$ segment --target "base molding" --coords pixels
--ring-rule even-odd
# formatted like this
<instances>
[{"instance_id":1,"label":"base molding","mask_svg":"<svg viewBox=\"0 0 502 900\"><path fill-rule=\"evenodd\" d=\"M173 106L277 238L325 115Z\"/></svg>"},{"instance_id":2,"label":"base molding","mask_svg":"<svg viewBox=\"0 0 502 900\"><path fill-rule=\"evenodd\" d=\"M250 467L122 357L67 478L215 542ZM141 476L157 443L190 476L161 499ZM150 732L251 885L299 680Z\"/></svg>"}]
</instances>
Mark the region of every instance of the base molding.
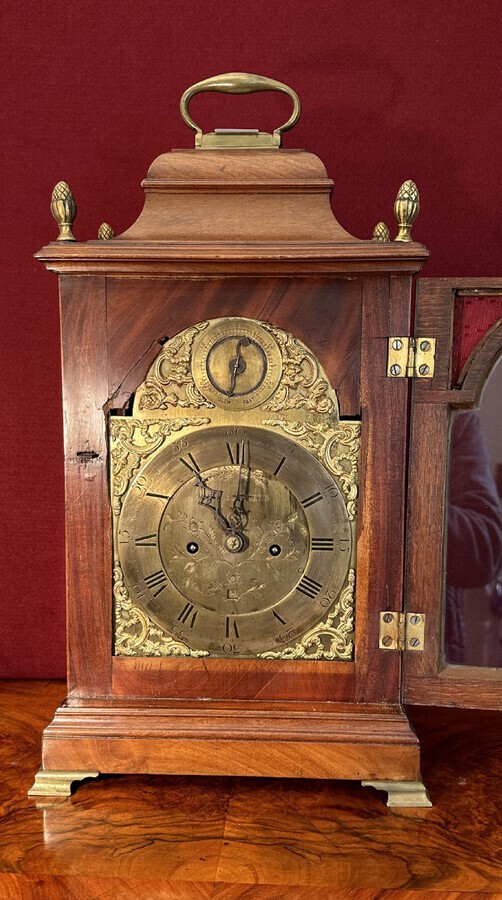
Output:
<instances>
[{"instance_id":1,"label":"base molding","mask_svg":"<svg viewBox=\"0 0 502 900\"><path fill-rule=\"evenodd\" d=\"M59 708L43 736L43 767L32 790L40 794L54 781L50 793L63 795L72 781L102 773L317 778L414 782L420 779L418 741L402 708L385 704L358 706L332 703L277 703L252 701L240 704L218 701L165 701L164 705L108 700L99 705L76 705L73 700Z\"/></svg>"}]
</instances>

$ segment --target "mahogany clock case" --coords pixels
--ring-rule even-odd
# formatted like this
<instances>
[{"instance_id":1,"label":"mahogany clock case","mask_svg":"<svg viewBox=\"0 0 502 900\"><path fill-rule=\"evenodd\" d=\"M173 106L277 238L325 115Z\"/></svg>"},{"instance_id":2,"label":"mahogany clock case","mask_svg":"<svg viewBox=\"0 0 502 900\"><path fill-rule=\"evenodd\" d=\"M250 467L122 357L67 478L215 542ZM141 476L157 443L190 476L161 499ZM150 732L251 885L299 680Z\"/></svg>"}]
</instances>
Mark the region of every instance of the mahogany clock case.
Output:
<instances>
[{"instance_id":1,"label":"mahogany clock case","mask_svg":"<svg viewBox=\"0 0 502 900\"><path fill-rule=\"evenodd\" d=\"M362 317L362 294L368 290L368 280L386 296L390 281L384 275L371 278L216 278L205 280L109 278L63 279L61 289L70 311L78 307L80 329L87 298L92 310L93 337L79 333L79 347L88 346L96 355L103 334L108 334L108 347L103 347L101 365L71 353L64 369L78 367L70 375L72 386L78 385L80 394L84 372L92 373L93 383L87 388L95 399L96 431L84 441L77 434L70 459L78 460L77 454L88 447L99 455L87 463L69 462L68 477L96 491L101 479L101 491L95 498L100 516L78 509L66 527L78 533L78 554L69 572L69 587L73 578L77 607L74 619L69 608L69 634L79 633L70 655L70 684L77 696L174 696L195 698L203 696L238 699L352 701L355 696L368 702L398 697L398 668L394 660L371 646L361 597L365 566L358 562L358 650L356 663L295 661L256 661L170 658L128 658L109 655L113 641L110 609L111 553L109 531L108 468L105 457L107 421L102 409L115 408L125 377L134 369L137 378L146 375L145 369L160 349L158 340L205 319L235 314L266 320L297 335L319 358L338 396L342 418L359 418L361 407L359 389L361 352L359 342ZM396 489L388 497L388 513L379 503L379 514L387 523L402 520L404 472L392 475L389 465L383 475L386 485L391 479ZM369 542L381 545L372 552L391 556L390 565L400 572L400 543L386 538L380 524ZM65 398L69 427L81 421L81 416L72 416L70 396ZM106 323L103 328L96 313L100 305L104 306L106 293ZM379 595L375 570L371 572L371 596ZM365 487L372 474L371 461L360 467L365 473ZM406 385L392 384L391 393L395 394L406 394ZM403 454L405 435L393 428L392 441L401 440ZM82 564L83 558L95 560L91 574ZM135 327L138 307L141 311L141 335ZM81 615L93 603L99 606L92 615ZM396 609L399 602L399 578L394 589ZM87 535L82 525L87 517L92 534ZM380 420L385 414L385 403L378 403ZM372 447L372 458L378 458L379 447ZM102 523L102 535L97 534L96 521ZM374 307L370 314L374 328L376 317ZM97 375L105 364L108 375ZM66 291L77 290L75 301ZM97 582L103 594L95 595ZM381 358L385 367L385 346ZM376 664L382 676L376 677Z\"/></svg>"},{"instance_id":2,"label":"mahogany clock case","mask_svg":"<svg viewBox=\"0 0 502 900\"><path fill-rule=\"evenodd\" d=\"M120 237L85 243L59 242L46 247L36 256L60 275L65 442L68 659L68 697L43 735L43 769L47 772L156 772L385 779L419 784L419 746L401 704L401 654L379 649L379 623L382 610L400 614L403 605L410 380L387 376L388 337L411 334L412 280L427 258L425 247L413 242L359 241L343 230L332 214L329 200L332 186L319 159L303 151L261 150L196 150L167 153L154 162L144 183L147 201L137 223ZM120 656L113 652L113 561L108 427L111 415L130 413L132 398L167 340L198 323L227 317L242 317L268 323L299 338L320 363L337 398L341 420L360 420L355 609L353 652L351 660L198 658L193 656ZM424 564L419 550L413 568Z\"/></svg>"}]
</instances>

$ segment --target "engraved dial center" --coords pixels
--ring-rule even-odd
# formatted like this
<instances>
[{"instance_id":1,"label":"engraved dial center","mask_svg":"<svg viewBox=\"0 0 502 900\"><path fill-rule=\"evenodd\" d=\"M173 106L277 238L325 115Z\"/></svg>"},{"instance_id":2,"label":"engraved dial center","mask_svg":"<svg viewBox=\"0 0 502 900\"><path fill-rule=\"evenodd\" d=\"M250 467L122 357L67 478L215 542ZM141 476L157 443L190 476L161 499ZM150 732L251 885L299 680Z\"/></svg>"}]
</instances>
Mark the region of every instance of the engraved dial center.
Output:
<instances>
[{"instance_id":1,"label":"engraved dial center","mask_svg":"<svg viewBox=\"0 0 502 900\"><path fill-rule=\"evenodd\" d=\"M223 533L210 508L199 505L195 479L190 479L174 494L162 517L159 533L159 552L166 573L178 591L202 608L218 612L227 607L231 612L250 613L271 606L294 589L306 568L309 554L309 531L305 513L300 503L286 484L262 470L251 470L246 498L247 524L243 532ZM224 465L200 472L201 476L210 489L221 493L221 510L224 517L229 518L236 483L238 466ZM192 543L199 545L196 557L187 548ZM280 556L269 549L281 545Z\"/></svg>"}]
</instances>

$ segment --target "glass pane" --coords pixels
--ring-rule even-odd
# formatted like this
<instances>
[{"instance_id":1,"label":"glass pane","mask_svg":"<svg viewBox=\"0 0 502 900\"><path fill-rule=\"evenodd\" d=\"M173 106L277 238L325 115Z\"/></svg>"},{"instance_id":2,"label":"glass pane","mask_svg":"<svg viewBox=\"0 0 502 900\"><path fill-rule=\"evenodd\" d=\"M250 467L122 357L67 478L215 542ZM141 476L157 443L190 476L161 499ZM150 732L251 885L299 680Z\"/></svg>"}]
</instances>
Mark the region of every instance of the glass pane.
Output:
<instances>
[{"instance_id":1,"label":"glass pane","mask_svg":"<svg viewBox=\"0 0 502 900\"><path fill-rule=\"evenodd\" d=\"M502 666L502 365L502 356L493 369L485 386L479 410L457 411L452 414L448 508L447 558L446 566L444 650L446 662L476 666Z\"/></svg>"}]
</instances>

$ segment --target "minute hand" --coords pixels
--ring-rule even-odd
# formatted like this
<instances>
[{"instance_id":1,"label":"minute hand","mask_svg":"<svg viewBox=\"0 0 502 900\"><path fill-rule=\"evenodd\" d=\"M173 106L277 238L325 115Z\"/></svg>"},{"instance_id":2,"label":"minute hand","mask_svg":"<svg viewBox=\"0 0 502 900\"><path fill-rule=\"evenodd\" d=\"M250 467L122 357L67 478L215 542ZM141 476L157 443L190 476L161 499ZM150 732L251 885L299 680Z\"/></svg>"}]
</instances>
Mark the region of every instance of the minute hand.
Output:
<instances>
[{"instance_id":1,"label":"minute hand","mask_svg":"<svg viewBox=\"0 0 502 900\"><path fill-rule=\"evenodd\" d=\"M239 529L246 527L249 517L244 505L248 492L250 475L249 458L249 441L242 443L241 457L240 461L237 485L237 490L233 500L232 511L230 518L235 527ZM244 464L246 469L246 474L243 478L243 470Z\"/></svg>"}]
</instances>

